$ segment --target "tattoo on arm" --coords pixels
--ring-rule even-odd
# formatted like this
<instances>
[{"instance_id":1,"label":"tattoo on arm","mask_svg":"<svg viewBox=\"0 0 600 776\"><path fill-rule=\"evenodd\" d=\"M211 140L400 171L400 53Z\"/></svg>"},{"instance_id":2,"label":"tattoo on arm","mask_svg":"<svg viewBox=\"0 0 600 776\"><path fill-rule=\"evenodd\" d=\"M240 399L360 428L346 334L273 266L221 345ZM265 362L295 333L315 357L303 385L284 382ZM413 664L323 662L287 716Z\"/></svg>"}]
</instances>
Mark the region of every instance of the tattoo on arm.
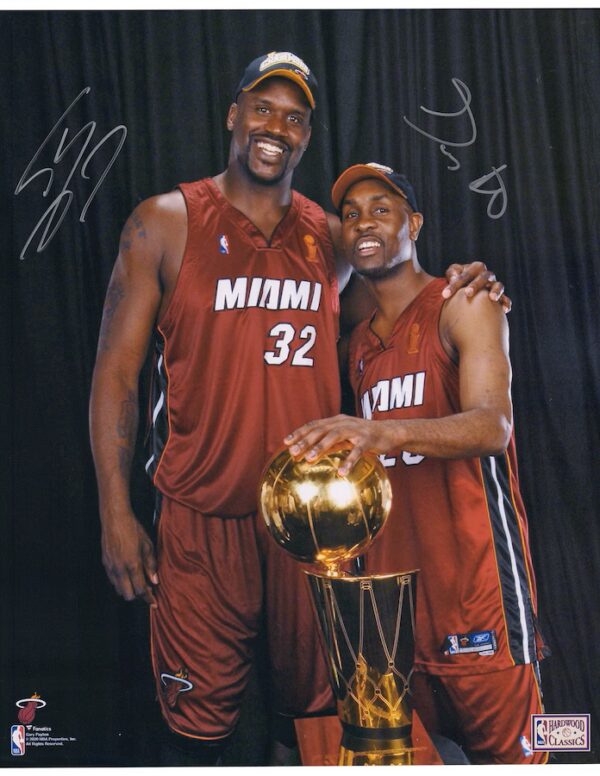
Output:
<instances>
[{"instance_id":1,"label":"tattoo on arm","mask_svg":"<svg viewBox=\"0 0 600 776\"><path fill-rule=\"evenodd\" d=\"M121 283L118 279L112 279L107 292L103 313L102 321L100 329L99 342L99 349L104 350L108 350L109 348L107 340L109 335L113 318L119 304L126 294Z\"/></svg>"},{"instance_id":2,"label":"tattoo on arm","mask_svg":"<svg viewBox=\"0 0 600 776\"><path fill-rule=\"evenodd\" d=\"M141 239L145 239L146 235L145 229L142 220L136 210L132 214L131 219L136 230L136 236Z\"/></svg>"},{"instance_id":3,"label":"tattoo on arm","mask_svg":"<svg viewBox=\"0 0 600 776\"><path fill-rule=\"evenodd\" d=\"M119 470L124 480L128 480L130 475L131 469L131 464L133 456L131 449L124 447L118 447L119 465Z\"/></svg>"},{"instance_id":4,"label":"tattoo on arm","mask_svg":"<svg viewBox=\"0 0 600 776\"><path fill-rule=\"evenodd\" d=\"M132 228L129 220L125 226L122 233L121 238L119 245L119 252L125 252L131 248Z\"/></svg>"},{"instance_id":5,"label":"tattoo on arm","mask_svg":"<svg viewBox=\"0 0 600 776\"><path fill-rule=\"evenodd\" d=\"M99 350L105 351L109 349L108 341L113 317L119 304L124 297L125 293L122 283L114 276L110 282L105 301L99 339ZM137 211L133 211L122 232L119 249L122 254L130 249L134 239L146 239L146 233L144 225Z\"/></svg>"},{"instance_id":6,"label":"tattoo on arm","mask_svg":"<svg viewBox=\"0 0 600 776\"><path fill-rule=\"evenodd\" d=\"M124 440L124 444L119 445L119 468L122 475L125 479L129 477L133 455L133 451L137 426L138 416L137 396L135 392L130 390L126 399L121 402L121 409L117 425L117 433L119 438Z\"/></svg>"},{"instance_id":7,"label":"tattoo on arm","mask_svg":"<svg viewBox=\"0 0 600 776\"><path fill-rule=\"evenodd\" d=\"M128 393L127 399L121 402L121 409L117 427L117 431L120 438L125 440L132 441L136 430L138 413L137 400L137 396L135 392L130 390Z\"/></svg>"},{"instance_id":8,"label":"tattoo on arm","mask_svg":"<svg viewBox=\"0 0 600 776\"><path fill-rule=\"evenodd\" d=\"M134 210L124 226L121 237L119 247L120 252L125 252L131 249L132 243L135 238L144 240L146 237L146 231L142 220L137 211Z\"/></svg>"}]
</instances>

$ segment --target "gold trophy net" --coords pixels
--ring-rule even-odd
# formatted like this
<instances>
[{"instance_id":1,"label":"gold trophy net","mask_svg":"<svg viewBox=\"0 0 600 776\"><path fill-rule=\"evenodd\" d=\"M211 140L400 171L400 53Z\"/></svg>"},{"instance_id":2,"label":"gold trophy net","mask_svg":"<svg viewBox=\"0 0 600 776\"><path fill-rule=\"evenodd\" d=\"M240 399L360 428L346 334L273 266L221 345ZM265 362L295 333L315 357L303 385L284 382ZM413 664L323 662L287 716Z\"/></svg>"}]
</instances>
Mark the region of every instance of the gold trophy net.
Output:
<instances>
[{"instance_id":1,"label":"gold trophy net","mask_svg":"<svg viewBox=\"0 0 600 776\"><path fill-rule=\"evenodd\" d=\"M411 736L412 710L410 691L414 646L415 585L416 572L395 575L368 577L328 577L307 572L316 609L327 648L333 685L338 701L338 714L343 726L339 765L357 765L412 764L414 752Z\"/></svg>"}]
</instances>

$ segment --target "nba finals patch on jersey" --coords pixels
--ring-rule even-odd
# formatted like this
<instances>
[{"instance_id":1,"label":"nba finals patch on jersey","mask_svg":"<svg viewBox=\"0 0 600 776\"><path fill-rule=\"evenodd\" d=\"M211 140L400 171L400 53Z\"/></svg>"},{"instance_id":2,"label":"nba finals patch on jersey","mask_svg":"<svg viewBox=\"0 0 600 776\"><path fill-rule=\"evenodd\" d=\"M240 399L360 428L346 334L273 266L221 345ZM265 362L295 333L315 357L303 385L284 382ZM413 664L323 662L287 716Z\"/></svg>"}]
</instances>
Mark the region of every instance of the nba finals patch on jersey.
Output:
<instances>
[{"instance_id":1,"label":"nba finals patch on jersey","mask_svg":"<svg viewBox=\"0 0 600 776\"><path fill-rule=\"evenodd\" d=\"M306 234L303 238L304 243L306 247L306 260L312 263L317 263L320 261L318 253L318 247L314 236L310 234Z\"/></svg>"},{"instance_id":2,"label":"nba finals patch on jersey","mask_svg":"<svg viewBox=\"0 0 600 776\"><path fill-rule=\"evenodd\" d=\"M569 714L538 714L532 715L531 728L532 747L534 751L561 751L565 752L584 751L590 751L591 747L590 736L590 714L573 715Z\"/></svg>"}]
</instances>

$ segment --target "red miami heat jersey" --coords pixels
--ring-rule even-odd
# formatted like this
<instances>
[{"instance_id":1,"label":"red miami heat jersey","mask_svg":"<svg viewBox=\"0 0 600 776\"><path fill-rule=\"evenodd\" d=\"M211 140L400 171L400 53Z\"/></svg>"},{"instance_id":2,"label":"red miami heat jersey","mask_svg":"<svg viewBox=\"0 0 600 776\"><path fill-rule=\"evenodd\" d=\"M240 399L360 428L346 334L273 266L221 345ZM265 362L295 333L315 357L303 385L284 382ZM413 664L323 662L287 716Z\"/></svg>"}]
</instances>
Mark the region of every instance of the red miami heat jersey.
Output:
<instances>
[{"instance_id":1,"label":"red miami heat jersey","mask_svg":"<svg viewBox=\"0 0 600 776\"><path fill-rule=\"evenodd\" d=\"M458 460L427 458L407 452L383 458L393 489L392 511L387 525L366 556L367 574L420 570L417 586L415 669L440 674L474 674L498 670L537 660L536 640L535 587L528 544L526 517L519 489L513 438L504 455ZM350 378L356 395L358 415L379 420L443 417L460 412L458 368L445 352L439 337L439 319L444 300L440 293L446 283L442 278L431 281L398 318L388 343L384 346L366 320L354 331L350 346Z\"/></svg>"},{"instance_id":2,"label":"red miami heat jersey","mask_svg":"<svg viewBox=\"0 0 600 776\"><path fill-rule=\"evenodd\" d=\"M187 244L173 296L156 330L155 373L151 400L152 450L146 467L157 488L171 498L208 515L239 516L255 511L258 480L266 460L283 445L283 437L307 421L339 412L340 391L336 349L339 306L333 251L325 214L319 206L293 191L291 205L269 242L250 221L224 198L211 178L179 185L187 205L188 225Z\"/></svg>"}]
</instances>

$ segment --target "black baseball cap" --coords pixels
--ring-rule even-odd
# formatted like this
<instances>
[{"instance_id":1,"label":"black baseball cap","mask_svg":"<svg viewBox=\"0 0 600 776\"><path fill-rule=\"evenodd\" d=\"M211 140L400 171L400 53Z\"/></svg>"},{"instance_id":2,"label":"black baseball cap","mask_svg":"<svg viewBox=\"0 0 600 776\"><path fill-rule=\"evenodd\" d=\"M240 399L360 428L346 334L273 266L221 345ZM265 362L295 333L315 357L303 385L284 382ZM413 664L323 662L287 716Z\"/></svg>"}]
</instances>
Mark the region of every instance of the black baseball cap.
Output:
<instances>
[{"instance_id":1,"label":"black baseball cap","mask_svg":"<svg viewBox=\"0 0 600 776\"><path fill-rule=\"evenodd\" d=\"M236 90L234 100L242 92L250 91L266 78L277 76L287 78L297 84L303 91L310 105L311 109L315 110L318 85L316 79L304 61L291 52L280 52L274 51L267 54L262 55L255 59L248 65Z\"/></svg>"},{"instance_id":2,"label":"black baseball cap","mask_svg":"<svg viewBox=\"0 0 600 776\"><path fill-rule=\"evenodd\" d=\"M404 198L415 212L419 212L413 187L404 174L398 173L388 166L373 162L354 165L345 170L334 183L331 194L333 203L336 209L339 210L344 197L350 186L359 181L371 178L381 179Z\"/></svg>"}]
</instances>

